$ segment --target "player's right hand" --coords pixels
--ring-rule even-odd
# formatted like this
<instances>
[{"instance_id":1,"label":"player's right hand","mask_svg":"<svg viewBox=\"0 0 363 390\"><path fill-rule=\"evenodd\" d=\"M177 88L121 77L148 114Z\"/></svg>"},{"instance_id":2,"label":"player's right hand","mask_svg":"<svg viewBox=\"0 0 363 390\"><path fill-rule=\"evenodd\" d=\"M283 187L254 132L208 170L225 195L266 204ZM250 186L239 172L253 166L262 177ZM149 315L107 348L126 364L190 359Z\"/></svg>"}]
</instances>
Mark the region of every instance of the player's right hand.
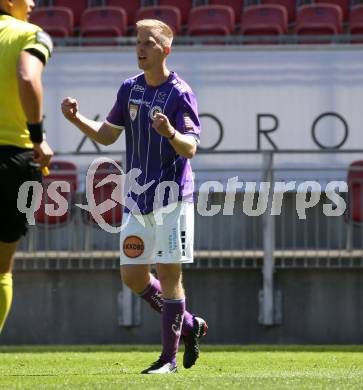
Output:
<instances>
[{"instance_id":1,"label":"player's right hand","mask_svg":"<svg viewBox=\"0 0 363 390\"><path fill-rule=\"evenodd\" d=\"M70 97L66 97L63 101L61 105L61 109L63 114L65 118L71 121L75 120L77 118L78 110L78 103L76 99Z\"/></svg>"}]
</instances>

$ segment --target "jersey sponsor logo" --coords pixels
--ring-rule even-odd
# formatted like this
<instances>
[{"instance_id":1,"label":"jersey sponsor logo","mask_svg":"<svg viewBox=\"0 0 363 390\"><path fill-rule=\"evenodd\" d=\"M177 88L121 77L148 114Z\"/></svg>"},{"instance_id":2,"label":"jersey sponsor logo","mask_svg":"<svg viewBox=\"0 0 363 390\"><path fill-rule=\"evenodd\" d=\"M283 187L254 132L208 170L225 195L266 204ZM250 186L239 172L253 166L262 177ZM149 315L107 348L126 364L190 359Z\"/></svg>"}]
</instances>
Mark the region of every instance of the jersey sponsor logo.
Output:
<instances>
[{"instance_id":1,"label":"jersey sponsor logo","mask_svg":"<svg viewBox=\"0 0 363 390\"><path fill-rule=\"evenodd\" d=\"M130 104L129 106L129 110L130 116L133 122L136 119L138 111L138 105L134 104Z\"/></svg>"},{"instance_id":2,"label":"jersey sponsor logo","mask_svg":"<svg viewBox=\"0 0 363 390\"><path fill-rule=\"evenodd\" d=\"M150 111L150 117L153 121L155 118L157 113L162 113L162 108L159 106L154 106Z\"/></svg>"},{"instance_id":3,"label":"jersey sponsor logo","mask_svg":"<svg viewBox=\"0 0 363 390\"><path fill-rule=\"evenodd\" d=\"M142 94L145 90L145 88L143 86L139 85L136 84L132 89L132 90L136 92L142 92Z\"/></svg>"},{"instance_id":4,"label":"jersey sponsor logo","mask_svg":"<svg viewBox=\"0 0 363 390\"><path fill-rule=\"evenodd\" d=\"M126 256L130 258L135 258L139 257L143 254L144 250L144 243L142 239L140 237L132 235L133 236L130 236L126 237L123 243L123 251Z\"/></svg>"},{"instance_id":5,"label":"jersey sponsor logo","mask_svg":"<svg viewBox=\"0 0 363 390\"><path fill-rule=\"evenodd\" d=\"M36 34L36 42L41 44L47 48L49 52L49 54L51 54L53 50L53 43L51 38L46 32L42 31L38 31Z\"/></svg>"},{"instance_id":6,"label":"jersey sponsor logo","mask_svg":"<svg viewBox=\"0 0 363 390\"><path fill-rule=\"evenodd\" d=\"M193 123L191 119L189 114L188 113L184 113L186 114L183 114L184 125L186 130L193 130Z\"/></svg>"},{"instance_id":7,"label":"jersey sponsor logo","mask_svg":"<svg viewBox=\"0 0 363 390\"><path fill-rule=\"evenodd\" d=\"M136 99L132 98L131 97L130 102L138 105L144 105L148 107L149 108L151 104L151 102L141 99Z\"/></svg>"}]
</instances>

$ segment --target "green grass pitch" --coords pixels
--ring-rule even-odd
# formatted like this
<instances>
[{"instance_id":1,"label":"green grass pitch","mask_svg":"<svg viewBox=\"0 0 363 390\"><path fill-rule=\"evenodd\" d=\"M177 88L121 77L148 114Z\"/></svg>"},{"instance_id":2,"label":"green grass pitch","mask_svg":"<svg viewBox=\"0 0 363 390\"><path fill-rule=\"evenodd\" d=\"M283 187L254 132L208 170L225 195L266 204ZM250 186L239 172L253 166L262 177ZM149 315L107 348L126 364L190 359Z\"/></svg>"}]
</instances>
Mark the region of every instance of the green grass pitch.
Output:
<instances>
[{"instance_id":1,"label":"green grass pitch","mask_svg":"<svg viewBox=\"0 0 363 390\"><path fill-rule=\"evenodd\" d=\"M363 389L363 346L221 346L202 346L202 353L197 365L188 370L182 369L182 351L178 354L179 373L174 375L140 375L139 372L157 359L160 349L154 346L59 346L0 347L0 389L123 389L172 389L254 389Z\"/></svg>"}]
</instances>

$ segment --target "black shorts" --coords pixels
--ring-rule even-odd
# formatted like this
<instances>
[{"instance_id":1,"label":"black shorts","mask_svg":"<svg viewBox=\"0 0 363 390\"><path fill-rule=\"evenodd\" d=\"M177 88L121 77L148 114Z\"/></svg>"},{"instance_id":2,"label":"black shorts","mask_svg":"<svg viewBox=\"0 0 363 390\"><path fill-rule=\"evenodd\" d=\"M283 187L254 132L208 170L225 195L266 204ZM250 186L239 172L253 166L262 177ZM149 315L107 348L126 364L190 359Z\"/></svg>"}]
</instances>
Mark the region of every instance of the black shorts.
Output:
<instances>
[{"instance_id":1,"label":"black shorts","mask_svg":"<svg viewBox=\"0 0 363 390\"><path fill-rule=\"evenodd\" d=\"M0 146L0 241L10 243L19 240L21 236L26 234L27 230L27 224L26 215L18 210L17 206L18 192L21 185L27 181L36 181L41 182L42 176L33 159L34 154L33 150L20 148L13 146ZM28 201L30 201L32 194L29 193L29 197Z\"/></svg>"}]
</instances>

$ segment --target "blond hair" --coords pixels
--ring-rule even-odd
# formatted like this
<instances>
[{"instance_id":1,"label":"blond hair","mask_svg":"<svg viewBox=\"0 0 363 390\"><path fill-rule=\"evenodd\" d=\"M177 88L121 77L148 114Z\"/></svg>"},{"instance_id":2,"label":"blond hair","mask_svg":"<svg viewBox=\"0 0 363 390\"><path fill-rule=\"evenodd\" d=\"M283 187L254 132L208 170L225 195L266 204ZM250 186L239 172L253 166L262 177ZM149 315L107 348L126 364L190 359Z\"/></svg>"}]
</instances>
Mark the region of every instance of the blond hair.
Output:
<instances>
[{"instance_id":1,"label":"blond hair","mask_svg":"<svg viewBox=\"0 0 363 390\"><path fill-rule=\"evenodd\" d=\"M155 33L157 39L158 39L160 44L164 47L171 47L173 39L173 32L171 28L165 23L159 20L155 19L144 19L137 22L136 25L137 30L142 28L146 28Z\"/></svg>"}]
</instances>

